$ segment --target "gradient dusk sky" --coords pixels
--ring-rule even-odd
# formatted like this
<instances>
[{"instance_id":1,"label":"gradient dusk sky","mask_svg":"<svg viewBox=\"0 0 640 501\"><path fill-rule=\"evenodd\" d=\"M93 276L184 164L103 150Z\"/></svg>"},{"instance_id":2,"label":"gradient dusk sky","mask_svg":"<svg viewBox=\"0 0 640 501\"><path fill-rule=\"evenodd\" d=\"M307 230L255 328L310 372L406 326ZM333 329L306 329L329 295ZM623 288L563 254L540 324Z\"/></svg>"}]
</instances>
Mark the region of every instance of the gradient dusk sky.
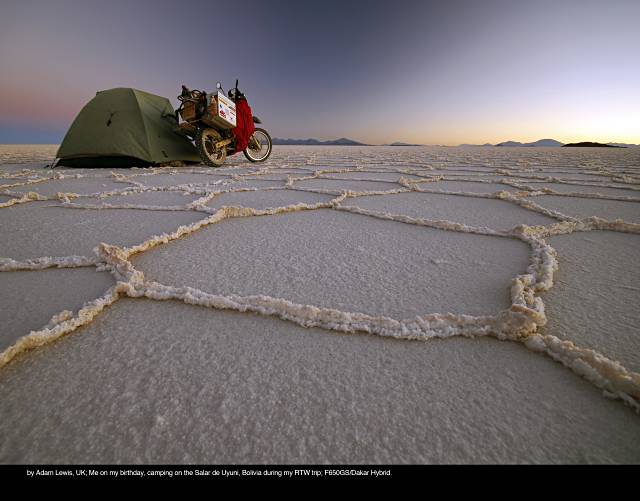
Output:
<instances>
[{"instance_id":1,"label":"gradient dusk sky","mask_svg":"<svg viewBox=\"0 0 640 501\"><path fill-rule=\"evenodd\" d=\"M552 138L565 142L590 140L640 143L640 0L576 0L320 1L188 1L0 0L0 143L59 143L79 109L100 90L116 87L133 87L170 98L176 106L180 84L211 91L219 79L227 89L238 78L254 110L274 137L331 139L344 136L370 143L400 141L447 145Z\"/></svg>"}]
</instances>

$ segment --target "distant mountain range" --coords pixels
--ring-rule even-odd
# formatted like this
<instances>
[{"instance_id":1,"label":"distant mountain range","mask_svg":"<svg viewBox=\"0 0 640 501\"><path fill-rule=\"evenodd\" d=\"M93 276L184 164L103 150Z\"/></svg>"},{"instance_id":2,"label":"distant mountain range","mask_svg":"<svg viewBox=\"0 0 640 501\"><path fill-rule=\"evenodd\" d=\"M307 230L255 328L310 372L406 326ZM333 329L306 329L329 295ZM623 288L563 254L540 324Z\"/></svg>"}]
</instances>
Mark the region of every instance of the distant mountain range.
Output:
<instances>
[{"instance_id":1,"label":"distant mountain range","mask_svg":"<svg viewBox=\"0 0 640 501\"><path fill-rule=\"evenodd\" d=\"M461 147L486 147L490 146L503 147L551 147L574 146L594 146L599 145L603 146L626 147L636 147L640 145L621 143L594 143L592 142L564 144L556 140L550 139L543 139L533 142L525 143L514 141L506 141L493 145L489 143L481 144L460 144Z\"/></svg>"},{"instance_id":2,"label":"distant mountain range","mask_svg":"<svg viewBox=\"0 0 640 501\"><path fill-rule=\"evenodd\" d=\"M323 141L311 138L307 139L292 139L272 138L273 145L302 145L325 146L373 146L368 144L360 142L347 138ZM489 143L481 144L460 144L459 147L555 147L568 146L556 140L550 139L542 139L532 142L524 143L516 141L506 141L494 145ZM400 142L393 142L393 143L381 145L384 146L423 146L425 145ZM605 144L609 146L626 147L636 147L640 146L635 144L619 143L610 142ZM581 143L573 143L570 145L581 145ZM589 143L595 145L601 143Z\"/></svg>"},{"instance_id":3,"label":"distant mountain range","mask_svg":"<svg viewBox=\"0 0 640 501\"><path fill-rule=\"evenodd\" d=\"M337 145L350 146L371 146L371 145L346 138L342 138L333 140L323 141L311 138L307 139L291 139L273 138L273 145L328 145L333 146ZM395 142L388 144L384 144L381 146L423 146L425 145L400 142Z\"/></svg>"},{"instance_id":4,"label":"distant mountain range","mask_svg":"<svg viewBox=\"0 0 640 501\"><path fill-rule=\"evenodd\" d=\"M552 139L542 139L537 141L528 143L523 143L515 141L508 141L496 144L495 146L500 147L508 146L509 147L559 147L564 144L560 142Z\"/></svg>"},{"instance_id":5,"label":"distant mountain range","mask_svg":"<svg viewBox=\"0 0 640 501\"><path fill-rule=\"evenodd\" d=\"M368 146L367 144L359 142L346 138L341 138L333 140L323 141L315 139L289 139L273 138L271 142L275 145L311 145L334 146Z\"/></svg>"}]
</instances>

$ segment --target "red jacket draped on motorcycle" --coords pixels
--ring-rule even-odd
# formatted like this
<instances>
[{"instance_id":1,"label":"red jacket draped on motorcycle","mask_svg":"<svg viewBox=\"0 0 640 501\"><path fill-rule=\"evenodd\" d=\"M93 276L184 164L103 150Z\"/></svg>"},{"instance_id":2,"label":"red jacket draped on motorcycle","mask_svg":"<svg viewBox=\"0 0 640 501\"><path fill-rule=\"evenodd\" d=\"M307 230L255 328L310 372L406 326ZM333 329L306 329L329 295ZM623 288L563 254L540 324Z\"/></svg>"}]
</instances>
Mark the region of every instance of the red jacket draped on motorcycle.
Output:
<instances>
[{"instance_id":1,"label":"red jacket draped on motorcycle","mask_svg":"<svg viewBox=\"0 0 640 501\"><path fill-rule=\"evenodd\" d=\"M252 111L245 98L239 98L236 102L236 127L232 129L234 135L236 140L236 144L234 154L246 149L249 143L250 138L255 131L255 124L254 126Z\"/></svg>"}]
</instances>

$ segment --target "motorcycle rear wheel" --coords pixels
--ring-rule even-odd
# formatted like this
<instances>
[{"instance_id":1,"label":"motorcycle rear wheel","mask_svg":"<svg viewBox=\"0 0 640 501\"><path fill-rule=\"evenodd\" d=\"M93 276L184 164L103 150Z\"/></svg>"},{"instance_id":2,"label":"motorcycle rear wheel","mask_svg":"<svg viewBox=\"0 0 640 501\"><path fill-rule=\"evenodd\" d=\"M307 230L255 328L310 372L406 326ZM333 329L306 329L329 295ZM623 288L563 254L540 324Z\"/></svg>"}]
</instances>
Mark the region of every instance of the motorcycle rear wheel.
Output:
<instances>
[{"instance_id":1,"label":"motorcycle rear wheel","mask_svg":"<svg viewBox=\"0 0 640 501\"><path fill-rule=\"evenodd\" d=\"M218 150L215 149L215 144L223 139L219 132L212 128L205 128L203 129L199 129L196 135L195 142L198 153L205 164L212 167L218 167L222 165L226 158L226 146Z\"/></svg>"},{"instance_id":2,"label":"motorcycle rear wheel","mask_svg":"<svg viewBox=\"0 0 640 501\"><path fill-rule=\"evenodd\" d=\"M269 157L272 151L272 139L266 130L261 128L256 128L254 133L250 139L249 145L243 152L246 158L251 162L263 162Z\"/></svg>"}]
</instances>

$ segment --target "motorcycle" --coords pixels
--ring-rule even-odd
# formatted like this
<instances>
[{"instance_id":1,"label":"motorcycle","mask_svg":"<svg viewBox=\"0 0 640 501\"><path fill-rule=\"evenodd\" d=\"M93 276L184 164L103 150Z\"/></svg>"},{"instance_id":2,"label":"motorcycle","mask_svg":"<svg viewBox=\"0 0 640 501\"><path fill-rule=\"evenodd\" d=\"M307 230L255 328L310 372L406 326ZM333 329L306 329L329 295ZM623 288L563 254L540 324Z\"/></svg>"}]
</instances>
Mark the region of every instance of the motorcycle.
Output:
<instances>
[{"instance_id":1,"label":"motorcycle","mask_svg":"<svg viewBox=\"0 0 640 501\"><path fill-rule=\"evenodd\" d=\"M262 128L256 128L254 124L262 124L261 120L253 115L244 95L238 88L238 80L226 96L220 82L216 83L217 93L208 93L196 89L191 90L182 84L182 92L178 99L181 103L176 112L179 131L195 143L196 148L203 162L207 165L217 167L223 164L227 156L242 151L249 162L263 162L270 156L272 149L272 141L268 132ZM178 117L183 118L181 123Z\"/></svg>"}]
</instances>

